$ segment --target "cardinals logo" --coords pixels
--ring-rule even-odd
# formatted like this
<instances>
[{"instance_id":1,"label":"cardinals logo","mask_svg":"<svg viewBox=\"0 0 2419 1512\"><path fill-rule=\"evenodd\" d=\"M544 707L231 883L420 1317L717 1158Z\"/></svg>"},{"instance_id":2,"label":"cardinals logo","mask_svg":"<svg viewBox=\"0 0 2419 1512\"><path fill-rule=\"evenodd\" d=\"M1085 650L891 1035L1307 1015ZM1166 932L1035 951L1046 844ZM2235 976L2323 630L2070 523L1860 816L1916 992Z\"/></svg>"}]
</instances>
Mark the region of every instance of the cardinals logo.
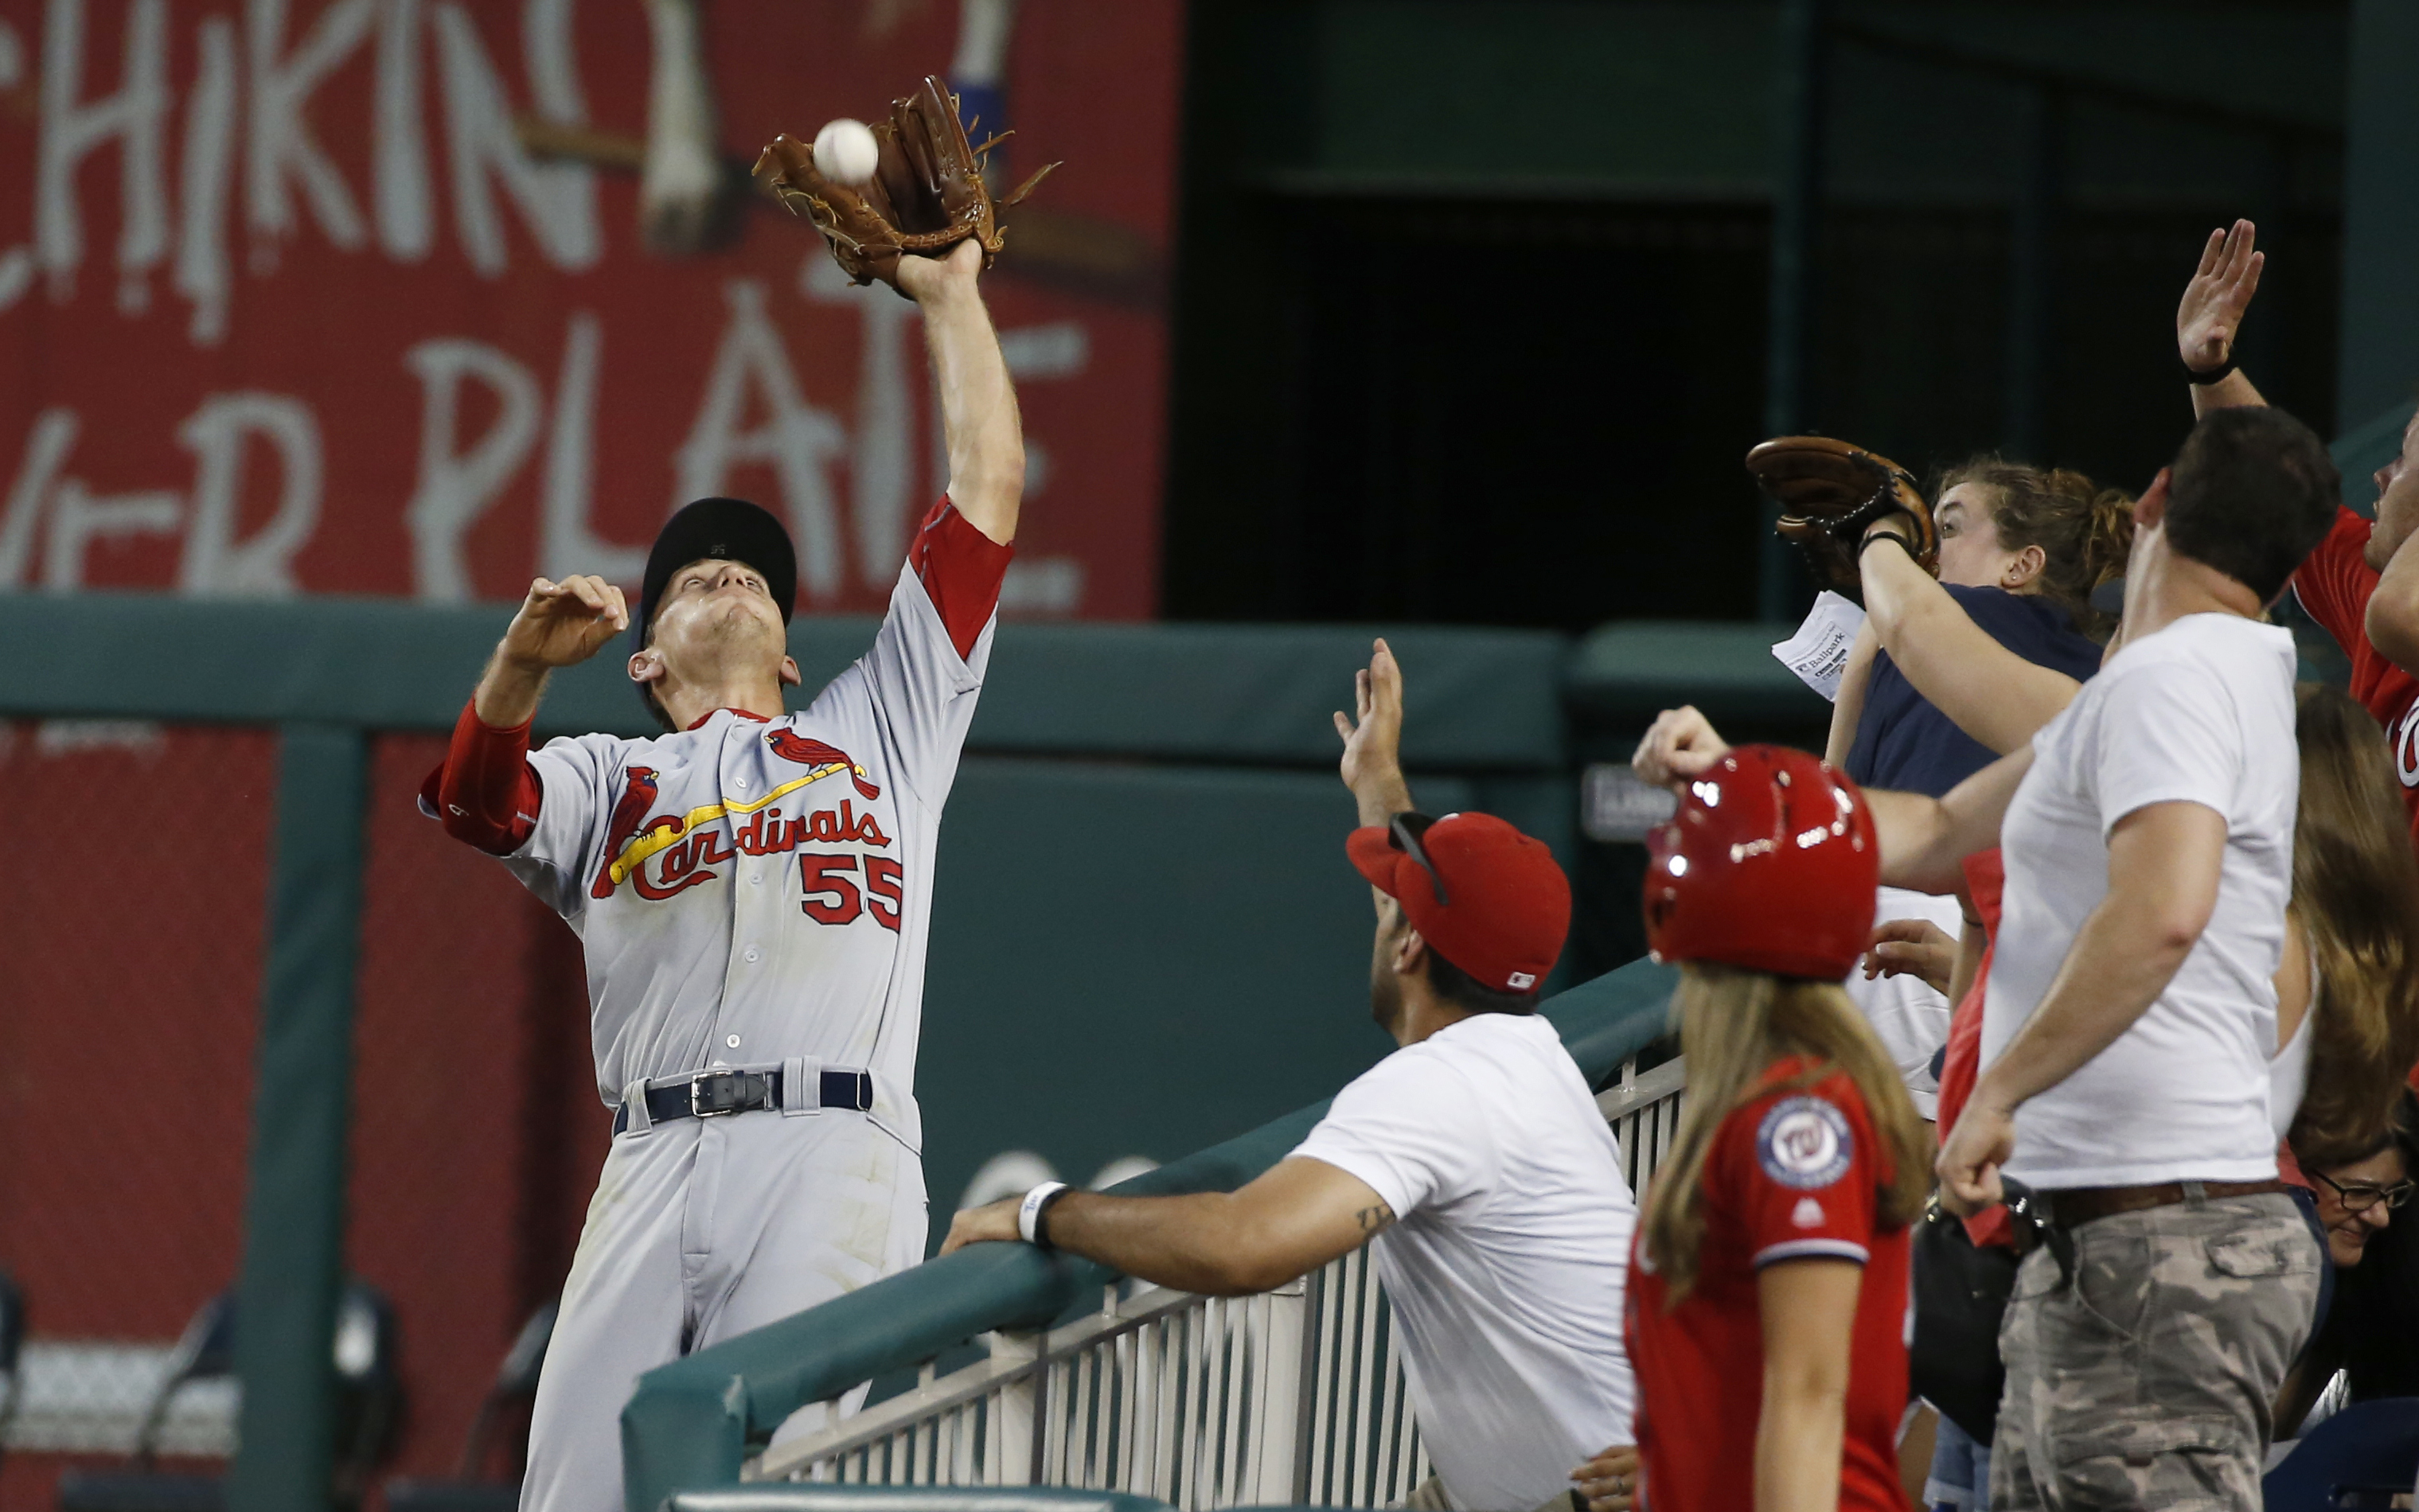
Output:
<instances>
[{"instance_id":1,"label":"cardinals logo","mask_svg":"<svg viewBox=\"0 0 2419 1512\"><path fill-rule=\"evenodd\" d=\"M790 762L814 767L835 767L846 770L858 793L869 802L878 798L882 788L869 781L867 771L840 750L824 742L806 738L789 728L778 728L766 732L765 740L774 754Z\"/></svg>"},{"instance_id":2,"label":"cardinals logo","mask_svg":"<svg viewBox=\"0 0 2419 1512\"><path fill-rule=\"evenodd\" d=\"M592 897L601 899L610 897L616 879L613 875L613 860L622 850L625 843L638 836L648 810L655 804L658 792L657 773L652 769L635 766L626 770L626 790L616 805L609 823L608 840L603 851L607 860L592 888ZM666 816L657 822L678 826L683 822L674 816Z\"/></svg>"}]
</instances>

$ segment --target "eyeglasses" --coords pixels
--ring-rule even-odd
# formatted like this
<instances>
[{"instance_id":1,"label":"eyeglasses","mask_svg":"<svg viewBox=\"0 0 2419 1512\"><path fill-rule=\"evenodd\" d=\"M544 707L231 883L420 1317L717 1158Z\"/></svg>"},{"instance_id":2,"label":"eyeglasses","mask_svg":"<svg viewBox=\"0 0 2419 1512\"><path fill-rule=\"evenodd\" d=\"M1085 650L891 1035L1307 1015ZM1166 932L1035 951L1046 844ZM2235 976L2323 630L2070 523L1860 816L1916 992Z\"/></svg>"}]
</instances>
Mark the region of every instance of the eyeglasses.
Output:
<instances>
[{"instance_id":1,"label":"eyeglasses","mask_svg":"<svg viewBox=\"0 0 2419 1512\"><path fill-rule=\"evenodd\" d=\"M2334 1190L2347 1212L2356 1214L2366 1211L2381 1201L2390 1210L2403 1208L2419 1187L2419 1184L2407 1179L2387 1187L2366 1183L2340 1184L2321 1172L2312 1171L2313 1175Z\"/></svg>"},{"instance_id":2,"label":"eyeglasses","mask_svg":"<svg viewBox=\"0 0 2419 1512\"><path fill-rule=\"evenodd\" d=\"M1448 894L1439 868L1422 842L1422 837L1436 821L1430 817L1408 811L1394 816L1390 824L1390 843L1407 855L1429 876L1438 904L1449 907Z\"/></svg>"}]
</instances>

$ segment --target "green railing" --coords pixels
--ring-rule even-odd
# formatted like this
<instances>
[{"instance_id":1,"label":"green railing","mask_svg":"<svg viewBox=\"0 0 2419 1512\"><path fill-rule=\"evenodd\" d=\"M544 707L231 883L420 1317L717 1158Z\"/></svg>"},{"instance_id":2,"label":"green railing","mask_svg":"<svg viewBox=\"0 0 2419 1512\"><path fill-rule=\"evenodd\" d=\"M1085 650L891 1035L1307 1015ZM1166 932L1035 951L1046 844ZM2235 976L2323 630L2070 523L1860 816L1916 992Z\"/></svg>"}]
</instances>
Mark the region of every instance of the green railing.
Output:
<instances>
[{"instance_id":1,"label":"green railing","mask_svg":"<svg viewBox=\"0 0 2419 1512\"><path fill-rule=\"evenodd\" d=\"M796 1409L839 1396L859 1382L914 1366L983 1332L1040 1329L1093 1302L1116 1274L1093 1263L1014 1245L980 1245L899 1274L839 1299L660 1367L643 1376L621 1420L629 1512L655 1512L674 1491L737 1484L745 1459ZM1672 971L1641 960L1553 998L1543 1008L1593 1087L1602 1087L1632 1057L1665 1032ZM1123 1184L1117 1190L1135 1196L1233 1189L1249 1182L1293 1149L1327 1109L1323 1101Z\"/></svg>"}]
</instances>

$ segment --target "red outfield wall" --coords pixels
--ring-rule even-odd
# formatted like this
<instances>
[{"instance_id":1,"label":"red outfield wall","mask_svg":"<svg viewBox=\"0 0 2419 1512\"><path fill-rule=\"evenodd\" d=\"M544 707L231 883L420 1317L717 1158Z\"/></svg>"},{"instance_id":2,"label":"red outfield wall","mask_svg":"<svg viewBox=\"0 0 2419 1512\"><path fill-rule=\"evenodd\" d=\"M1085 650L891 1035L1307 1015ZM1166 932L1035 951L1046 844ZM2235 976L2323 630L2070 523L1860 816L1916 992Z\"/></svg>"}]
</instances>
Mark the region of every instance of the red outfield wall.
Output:
<instances>
[{"instance_id":1,"label":"red outfield wall","mask_svg":"<svg viewBox=\"0 0 2419 1512\"><path fill-rule=\"evenodd\" d=\"M594 571L634 579L655 526L676 501L712 491L750 496L785 513L800 544L803 610L878 608L917 513L943 481L914 306L883 288L849 289L804 222L751 199L725 249L675 258L643 247L635 171L659 59L641 0L0 0L0 587L144 587L196 593L367 592L443 600L516 597L534 572ZM1034 484L1010 602L1027 612L1132 619L1154 612L1164 376L1163 269L1169 232L1181 16L1178 1L712 0L702 6L702 62L725 157L743 163L777 130L808 137L833 115L876 116L927 71L978 78L996 54L1010 177L1056 157L1067 164L1011 222L1009 250L987 289L1020 379ZM984 16L1013 21L987 43Z\"/></svg>"},{"instance_id":2,"label":"red outfield wall","mask_svg":"<svg viewBox=\"0 0 2419 1512\"><path fill-rule=\"evenodd\" d=\"M736 492L784 513L800 543L802 612L878 609L916 517L944 480L914 306L883 288L850 290L803 222L745 200L732 242L686 257L646 250L634 170L658 57L641 0L0 0L0 589L146 588L206 595L368 593L448 601L516 597L534 573L636 576L656 523L687 496ZM275 752L270 733L0 724L0 813L105 812L127 844L69 846L0 884L0 1264L24 1285L37 1341L164 1343L239 1266ZM1002 8L944 0L708 0L701 55L727 158L841 115L874 117L926 71L961 75L996 53L1013 178L1063 157L985 287L1018 377L1033 466L1009 603L1022 613L1132 619L1154 613L1165 344L1163 311L1182 13L1177 0L1024 0L994 47L961 24ZM607 1134L592 1088L577 941L504 875L410 812L436 741L388 736L376 742L351 1158L349 1262L397 1304L409 1413L395 1472L447 1474L484 1384L528 1309L560 1287ZM24 1452L0 1463L0 1512L48 1505L60 1457Z\"/></svg>"}]
</instances>

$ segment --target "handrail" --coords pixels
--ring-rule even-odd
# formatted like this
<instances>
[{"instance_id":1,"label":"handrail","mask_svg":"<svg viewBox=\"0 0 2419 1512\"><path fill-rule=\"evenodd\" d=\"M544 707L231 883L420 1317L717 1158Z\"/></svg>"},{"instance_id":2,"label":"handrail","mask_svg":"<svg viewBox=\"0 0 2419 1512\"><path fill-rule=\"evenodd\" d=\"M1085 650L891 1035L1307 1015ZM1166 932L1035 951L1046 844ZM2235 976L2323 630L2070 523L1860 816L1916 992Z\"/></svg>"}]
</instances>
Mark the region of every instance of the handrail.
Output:
<instances>
[{"instance_id":1,"label":"handrail","mask_svg":"<svg viewBox=\"0 0 2419 1512\"><path fill-rule=\"evenodd\" d=\"M1043 1328L1076 1308L1090 1308L1117 1273L1088 1261L1017 1245L986 1245L933 1260L646 1373L621 1416L626 1505L632 1512L655 1512L674 1490L737 1484L745 1458L798 1408L840 1395L856 1383L917 1363L981 1332ZM1558 995L1542 1008L1593 1087L1602 1087L1639 1051L1665 1033L1672 971L1642 959ZM1325 1100L1122 1184L1116 1190L1132 1196L1236 1189L1296 1147L1327 1109Z\"/></svg>"}]
</instances>

